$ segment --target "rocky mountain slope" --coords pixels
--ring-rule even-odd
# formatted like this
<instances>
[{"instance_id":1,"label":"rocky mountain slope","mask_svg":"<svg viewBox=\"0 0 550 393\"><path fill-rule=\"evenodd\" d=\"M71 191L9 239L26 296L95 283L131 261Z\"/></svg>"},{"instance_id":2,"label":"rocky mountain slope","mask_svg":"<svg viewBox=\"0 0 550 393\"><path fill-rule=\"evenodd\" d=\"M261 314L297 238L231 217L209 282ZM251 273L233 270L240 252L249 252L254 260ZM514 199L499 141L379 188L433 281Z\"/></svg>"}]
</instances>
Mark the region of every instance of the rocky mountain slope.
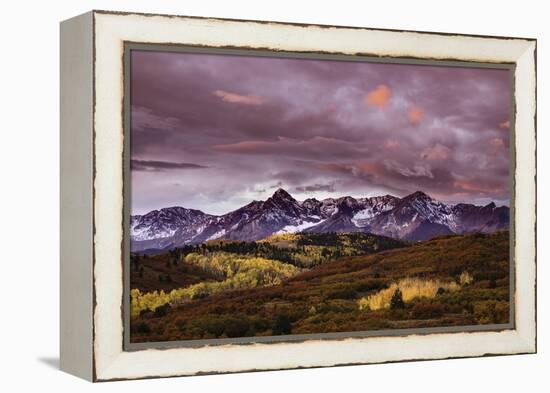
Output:
<instances>
[{"instance_id":1,"label":"rocky mountain slope","mask_svg":"<svg viewBox=\"0 0 550 393\"><path fill-rule=\"evenodd\" d=\"M312 198L299 202L283 189L278 189L271 197L264 201L254 201L236 210L220 216L211 215L200 211L181 207L170 207L131 217L131 249L135 252L151 249L168 249L189 244L197 244L216 239L226 239L246 241L258 240L277 233L314 232L318 233L331 232L365 232L408 240L425 240L438 235L477 232L488 233L509 228L509 207L496 207L493 202L485 206L477 206L470 204L449 205L438 201L419 191L402 198L389 195L357 199L347 196L335 199L329 198L320 201Z\"/></svg>"}]
</instances>

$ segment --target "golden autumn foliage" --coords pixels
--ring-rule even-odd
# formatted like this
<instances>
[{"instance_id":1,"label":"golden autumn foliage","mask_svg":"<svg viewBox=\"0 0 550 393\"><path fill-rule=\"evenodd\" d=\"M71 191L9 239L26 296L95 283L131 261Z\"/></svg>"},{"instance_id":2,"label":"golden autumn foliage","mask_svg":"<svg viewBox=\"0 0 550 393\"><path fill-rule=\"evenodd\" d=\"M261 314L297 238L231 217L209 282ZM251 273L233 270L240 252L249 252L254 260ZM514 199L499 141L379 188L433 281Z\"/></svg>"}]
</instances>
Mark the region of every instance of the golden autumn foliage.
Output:
<instances>
[{"instance_id":1,"label":"golden autumn foliage","mask_svg":"<svg viewBox=\"0 0 550 393\"><path fill-rule=\"evenodd\" d=\"M188 254L185 258L186 263L197 265L201 268L225 278L221 281L202 282L183 288L176 288L166 294L163 290L144 293L135 288L131 292L131 316L138 316L142 310L154 311L159 307L166 304L175 305L191 300L208 296L215 293L232 290L254 288L264 286L269 286L281 284L283 280L292 277L301 271L295 266L268 259L242 256L234 254L220 252L207 255L193 254Z\"/></svg>"},{"instance_id":2,"label":"golden autumn foliage","mask_svg":"<svg viewBox=\"0 0 550 393\"><path fill-rule=\"evenodd\" d=\"M142 293L139 289L132 289L130 294L131 296L131 316L134 317L139 315L142 310L154 310L162 306L170 301L170 295L161 290L162 291L155 291L146 293Z\"/></svg>"},{"instance_id":3,"label":"golden autumn foliage","mask_svg":"<svg viewBox=\"0 0 550 393\"><path fill-rule=\"evenodd\" d=\"M461 273L460 278L459 276L460 285L467 285L472 283L473 281L473 277L466 271L465 271Z\"/></svg>"},{"instance_id":4,"label":"golden autumn foliage","mask_svg":"<svg viewBox=\"0 0 550 393\"><path fill-rule=\"evenodd\" d=\"M416 278L405 278L396 283L392 283L389 287L378 292L370 296L359 299L358 304L360 310L376 310L389 308L392 297L398 288L401 292L403 301L406 303L416 298L434 298L441 289L447 292L454 292L460 289L460 285L453 281L447 282L433 279L427 280Z\"/></svg>"}]
</instances>

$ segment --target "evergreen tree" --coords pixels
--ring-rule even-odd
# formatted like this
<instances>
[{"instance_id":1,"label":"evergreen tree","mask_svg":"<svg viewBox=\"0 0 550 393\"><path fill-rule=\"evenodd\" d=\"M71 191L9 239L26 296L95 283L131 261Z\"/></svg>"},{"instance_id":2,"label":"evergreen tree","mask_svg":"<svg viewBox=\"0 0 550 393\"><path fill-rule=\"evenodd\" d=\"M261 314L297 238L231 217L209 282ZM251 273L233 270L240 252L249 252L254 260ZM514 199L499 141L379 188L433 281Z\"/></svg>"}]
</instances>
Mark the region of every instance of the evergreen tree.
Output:
<instances>
[{"instance_id":1,"label":"evergreen tree","mask_svg":"<svg viewBox=\"0 0 550 393\"><path fill-rule=\"evenodd\" d=\"M397 288L394 293L391 299L390 304L390 308L393 309L402 309L406 306L403 300L402 293L399 288Z\"/></svg>"}]
</instances>

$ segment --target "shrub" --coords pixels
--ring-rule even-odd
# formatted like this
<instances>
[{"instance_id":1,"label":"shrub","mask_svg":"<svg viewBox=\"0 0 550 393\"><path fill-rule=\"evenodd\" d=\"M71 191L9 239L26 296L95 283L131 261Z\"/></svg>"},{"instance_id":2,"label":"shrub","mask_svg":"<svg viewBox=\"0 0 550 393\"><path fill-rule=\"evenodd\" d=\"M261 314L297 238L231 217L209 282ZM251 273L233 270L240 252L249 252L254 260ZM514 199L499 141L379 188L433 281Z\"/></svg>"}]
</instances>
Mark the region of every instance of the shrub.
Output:
<instances>
[{"instance_id":1,"label":"shrub","mask_svg":"<svg viewBox=\"0 0 550 393\"><path fill-rule=\"evenodd\" d=\"M474 303L473 310L474 315L478 322L482 324L501 323L507 323L509 319L509 303L506 301L489 300L487 301Z\"/></svg>"},{"instance_id":2,"label":"shrub","mask_svg":"<svg viewBox=\"0 0 550 393\"><path fill-rule=\"evenodd\" d=\"M354 289L350 287L345 287L343 288L339 288L331 291L325 296L329 299L354 299L357 295Z\"/></svg>"},{"instance_id":3,"label":"shrub","mask_svg":"<svg viewBox=\"0 0 550 393\"><path fill-rule=\"evenodd\" d=\"M181 318L176 319L174 324L179 330L183 331L186 327L186 323L185 319Z\"/></svg>"},{"instance_id":4,"label":"shrub","mask_svg":"<svg viewBox=\"0 0 550 393\"><path fill-rule=\"evenodd\" d=\"M290 334L292 330L291 322L289 316L285 314L281 314L276 317L275 323L272 330L274 336L275 335L283 335Z\"/></svg>"},{"instance_id":5,"label":"shrub","mask_svg":"<svg viewBox=\"0 0 550 393\"><path fill-rule=\"evenodd\" d=\"M224 321L224 331L227 336L231 338L242 337L248 335L254 335L249 331L251 327L249 321L245 319L235 318L230 318L225 320Z\"/></svg>"},{"instance_id":6,"label":"shrub","mask_svg":"<svg viewBox=\"0 0 550 393\"><path fill-rule=\"evenodd\" d=\"M492 280L496 280L504 278L509 274L506 270L485 270L483 271L476 271L474 275L474 280L477 281Z\"/></svg>"},{"instance_id":7,"label":"shrub","mask_svg":"<svg viewBox=\"0 0 550 393\"><path fill-rule=\"evenodd\" d=\"M366 292L370 291L383 289L387 287L387 283L385 280L375 279L370 279L362 281L357 285L356 290L360 292Z\"/></svg>"},{"instance_id":8,"label":"shrub","mask_svg":"<svg viewBox=\"0 0 550 393\"><path fill-rule=\"evenodd\" d=\"M405 308L395 308L397 309L392 309L386 314L389 320L398 320L400 321L405 320L409 320L410 318L410 312Z\"/></svg>"},{"instance_id":9,"label":"shrub","mask_svg":"<svg viewBox=\"0 0 550 393\"><path fill-rule=\"evenodd\" d=\"M441 316L445 311L444 305L437 303L421 302L415 304L412 309L411 313L413 318L418 319L422 319L437 318Z\"/></svg>"},{"instance_id":10,"label":"shrub","mask_svg":"<svg viewBox=\"0 0 550 393\"><path fill-rule=\"evenodd\" d=\"M216 337L217 337L221 336L224 332L226 327L225 324L225 320L221 318L212 318L204 321L204 325L202 330L204 330Z\"/></svg>"},{"instance_id":11,"label":"shrub","mask_svg":"<svg viewBox=\"0 0 550 393\"><path fill-rule=\"evenodd\" d=\"M154 313L155 317L163 317L167 315L169 307L171 307L167 304L165 304L156 308L155 307Z\"/></svg>"},{"instance_id":12,"label":"shrub","mask_svg":"<svg viewBox=\"0 0 550 393\"><path fill-rule=\"evenodd\" d=\"M148 324L144 322L141 322L137 324L136 328L136 332L138 333L147 334L151 333L151 329L149 325Z\"/></svg>"},{"instance_id":13,"label":"shrub","mask_svg":"<svg viewBox=\"0 0 550 393\"><path fill-rule=\"evenodd\" d=\"M255 320L254 319L253 326L255 331L262 332L268 330L270 327L271 329L271 323L268 319L260 318Z\"/></svg>"}]
</instances>

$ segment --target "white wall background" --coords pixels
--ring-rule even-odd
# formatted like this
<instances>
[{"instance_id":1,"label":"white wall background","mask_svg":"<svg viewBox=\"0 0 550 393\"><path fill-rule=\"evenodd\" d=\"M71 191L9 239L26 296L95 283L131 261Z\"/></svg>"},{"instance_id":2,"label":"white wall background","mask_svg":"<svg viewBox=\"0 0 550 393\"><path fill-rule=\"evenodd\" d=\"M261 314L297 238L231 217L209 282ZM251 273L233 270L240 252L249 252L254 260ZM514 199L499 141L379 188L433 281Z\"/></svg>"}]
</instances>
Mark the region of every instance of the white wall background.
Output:
<instances>
[{"instance_id":1,"label":"white wall background","mask_svg":"<svg viewBox=\"0 0 550 393\"><path fill-rule=\"evenodd\" d=\"M549 385L550 345L547 335L549 322L547 279L548 271L549 207L548 156L549 139L544 123L549 103L548 78L545 72L550 66L550 27L545 2L532 0L513 1L436 1L419 0L385 1L290 1L200 0L176 1L163 0L37 1L18 0L4 3L0 15L1 46L0 67L0 366L0 390L5 392L35 389L78 391L125 391L142 392L180 390L191 392L237 391L242 392L347 391L432 392L445 393L471 391L502 392L547 391ZM100 9L357 26L495 35L538 37L538 156L539 179L538 289L539 355L532 355L347 367L109 383L93 385L58 371L58 183L58 100L59 21L90 10Z\"/></svg>"}]
</instances>

